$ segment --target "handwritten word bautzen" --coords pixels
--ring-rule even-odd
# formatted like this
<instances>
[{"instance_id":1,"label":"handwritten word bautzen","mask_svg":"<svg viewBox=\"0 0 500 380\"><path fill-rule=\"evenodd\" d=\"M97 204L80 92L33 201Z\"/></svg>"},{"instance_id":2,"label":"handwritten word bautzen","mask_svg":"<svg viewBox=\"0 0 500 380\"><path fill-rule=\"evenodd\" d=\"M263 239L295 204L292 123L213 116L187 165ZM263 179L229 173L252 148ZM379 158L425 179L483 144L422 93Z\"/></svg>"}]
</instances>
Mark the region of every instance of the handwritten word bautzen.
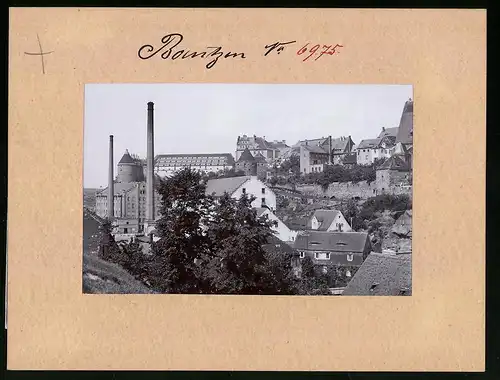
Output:
<instances>
[{"instance_id":1,"label":"handwritten word bautzen","mask_svg":"<svg viewBox=\"0 0 500 380\"><path fill-rule=\"evenodd\" d=\"M161 39L162 46L156 48L148 43L139 48L138 53L139 58L146 60L151 58L160 53L160 57L163 59L170 59L174 60L179 59L195 58L210 59L210 61L206 64L206 68L209 69L213 67L220 58L239 58L244 59L246 58L244 53L235 53L229 52L225 53L222 51L222 47L208 47L205 49L211 49L210 51L194 52L187 49L180 49L174 50L184 39L182 35L177 33L173 33L165 36Z\"/></svg>"}]
</instances>

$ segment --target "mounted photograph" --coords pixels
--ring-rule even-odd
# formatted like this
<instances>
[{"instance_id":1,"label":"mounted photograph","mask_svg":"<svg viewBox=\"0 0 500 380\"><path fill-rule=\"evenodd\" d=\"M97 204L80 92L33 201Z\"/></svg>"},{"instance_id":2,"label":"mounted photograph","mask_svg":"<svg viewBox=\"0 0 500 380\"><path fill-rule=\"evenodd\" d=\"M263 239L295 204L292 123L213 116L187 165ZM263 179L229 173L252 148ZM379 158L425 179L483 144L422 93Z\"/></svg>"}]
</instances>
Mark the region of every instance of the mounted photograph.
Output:
<instances>
[{"instance_id":1,"label":"mounted photograph","mask_svg":"<svg viewBox=\"0 0 500 380\"><path fill-rule=\"evenodd\" d=\"M86 84L84 94L83 240L82 292L86 294L144 294L366 296L412 296L412 280L413 85L261 84Z\"/></svg>"}]
</instances>

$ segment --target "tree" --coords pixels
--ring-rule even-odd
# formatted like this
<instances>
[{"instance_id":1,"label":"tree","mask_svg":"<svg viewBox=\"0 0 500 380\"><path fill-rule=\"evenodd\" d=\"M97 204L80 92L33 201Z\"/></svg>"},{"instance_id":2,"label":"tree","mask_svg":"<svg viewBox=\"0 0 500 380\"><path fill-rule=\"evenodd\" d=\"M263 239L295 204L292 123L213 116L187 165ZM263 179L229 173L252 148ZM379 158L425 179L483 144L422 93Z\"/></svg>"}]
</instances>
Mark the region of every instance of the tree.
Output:
<instances>
[{"instance_id":1,"label":"tree","mask_svg":"<svg viewBox=\"0 0 500 380\"><path fill-rule=\"evenodd\" d=\"M300 157L297 155L291 155L290 157L283 161L283 162L280 167L280 171L284 174L286 175L290 174L295 175L300 175Z\"/></svg>"},{"instance_id":2,"label":"tree","mask_svg":"<svg viewBox=\"0 0 500 380\"><path fill-rule=\"evenodd\" d=\"M207 285L200 273L202 262L206 261L206 257L210 245L203 230L213 207L213 200L205 194L205 185L199 173L186 168L165 180L161 180L158 189L162 201L160 207L162 217L158 221L156 227L160 240L155 244L151 261L149 265L149 277L154 288L165 293L202 293L207 291Z\"/></svg>"},{"instance_id":3,"label":"tree","mask_svg":"<svg viewBox=\"0 0 500 380\"><path fill-rule=\"evenodd\" d=\"M274 223L264 218L257 218L255 210L251 206L251 202L256 198L243 195L238 201L226 194L219 201L214 211L214 216L208 227L207 233L211 243L212 257L208 264L208 274L213 292L227 294L281 294L291 291L285 280L291 271L290 264L284 266L282 260L287 261L286 257L279 258L275 255L267 253L264 247L272 237L272 227Z\"/></svg>"},{"instance_id":4,"label":"tree","mask_svg":"<svg viewBox=\"0 0 500 380\"><path fill-rule=\"evenodd\" d=\"M314 264L312 260L308 255L305 258L301 260L301 275L300 279L296 282L296 290L297 294L302 295L330 295L329 287L328 282L328 278L327 274L321 272Z\"/></svg>"},{"instance_id":5,"label":"tree","mask_svg":"<svg viewBox=\"0 0 500 380\"><path fill-rule=\"evenodd\" d=\"M120 260L120 250L112 234L114 226L110 219L104 219L99 228L100 236L99 246L98 257L104 260L111 262L116 262Z\"/></svg>"},{"instance_id":6,"label":"tree","mask_svg":"<svg viewBox=\"0 0 500 380\"><path fill-rule=\"evenodd\" d=\"M347 202L341 204L339 208L342 213L348 222L351 226L351 228L355 231L363 227L363 221L360 219L358 207L356 201L350 198Z\"/></svg>"},{"instance_id":7,"label":"tree","mask_svg":"<svg viewBox=\"0 0 500 380\"><path fill-rule=\"evenodd\" d=\"M272 187L276 186L278 182L278 178L274 176L270 178L269 182Z\"/></svg>"}]
</instances>

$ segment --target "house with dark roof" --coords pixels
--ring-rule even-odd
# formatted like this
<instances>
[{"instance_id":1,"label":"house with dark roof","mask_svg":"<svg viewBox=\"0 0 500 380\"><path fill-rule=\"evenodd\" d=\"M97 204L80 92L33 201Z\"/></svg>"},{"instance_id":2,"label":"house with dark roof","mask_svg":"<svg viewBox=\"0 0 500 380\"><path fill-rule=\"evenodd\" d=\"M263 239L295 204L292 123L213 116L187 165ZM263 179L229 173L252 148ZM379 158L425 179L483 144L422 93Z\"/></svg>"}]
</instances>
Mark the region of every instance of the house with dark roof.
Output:
<instances>
[{"instance_id":1,"label":"house with dark roof","mask_svg":"<svg viewBox=\"0 0 500 380\"><path fill-rule=\"evenodd\" d=\"M311 173L324 172L325 166L329 164L330 156L328 150L321 146L315 145L309 145L309 142L306 141L305 145L301 145L299 149L300 159L300 170L301 174L307 174Z\"/></svg>"},{"instance_id":2,"label":"house with dark roof","mask_svg":"<svg viewBox=\"0 0 500 380\"><path fill-rule=\"evenodd\" d=\"M342 165L344 158L352 152L354 148L355 144L350 136L342 136L338 138L331 139L332 159L332 164L338 164Z\"/></svg>"},{"instance_id":3,"label":"house with dark roof","mask_svg":"<svg viewBox=\"0 0 500 380\"><path fill-rule=\"evenodd\" d=\"M154 160L154 172L161 177L169 177L181 170L187 168L205 173L224 171L233 168L235 164L233 156L229 153L199 153L195 154L165 154L157 155Z\"/></svg>"},{"instance_id":4,"label":"house with dark roof","mask_svg":"<svg viewBox=\"0 0 500 380\"><path fill-rule=\"evenodd\" d=\"M259 179L264 180L266 179L267 175L268 164L265 158L260 152L254 155L252 155L250 151L247 147L243 152L238 160L235 165L235 171L241 171L247 176L257 176Z\"/></svg>"},{"instance_id":5,"label":"house with dark roof","mask_svg":"<svg viewBox=\"0 0 500 380\"><path fill-rule=\"evenodd\" d=\"M344 296L355 296L353 295L367 296L371 295L378 296L412 296L412 258L411 253L399 254L388 254L371 252L347 285L342 294Z\"/></svg>"},{"instance_id":6,"label":"house with dark roof","mask_svg":"<svg viewBox=\"0 0 500 380\"><path fill-rule=\"evenodd\" d=\"M237 162L245 150L248 149L253 156L254 156L260 153L265 159L268 163L269 162L279 157L288 147L284 139L280 141L276 140L270 142L266 140L265 136L261 137L255 135L251 136L243 135L237 137L236 160Z\"/></svg>"},{"instance_id":7,"label":"house with dark roof","mask_svg":"<svg viewBox=\"0 0 500 380\"><path fill-rule=\"evenodd\" d=\"M352 229L340 210L325 210L321 209L315 211L310 220L310 228L313 230L322 231L326 231L333 232L331 231L342 232L351 232Z\"/></svg>"},{"instance_id":8,"label":"house with dark roof","mask_svg":"<svg viewBox=\"0 0 500 380\"><path fill-rule=\"evenodd\" d=\"M348 266L360 266L368 255L372 249L368 233L364 232L333 232L308 230L310 231L304 231L298 234L295 240L294 248L298 250L301 258L310 257L315 265L327 267L335 265Z\"/></svg>"},{"instance_id":9,"label":"house with dark roof","mask_svg":"<svg viewBox=\"0 0 500 380\"><path fill-rule=\"evenodd\" d=\"M398 132L399 128L398 127L388 128L382 127L381 133L379 134L378 138L388 137L392 137L394 140L395 142Z\"/></svg>"},{"instance_id":10,"label":"house with dark roof","mask_svg":"<svg viewBox=\"0 0 500 380\"><path fill-rule=\"evenodd\" d=\"M362 140L356 148L357 164L360 165L370 165L374 163L378 159L384 159L390 157L391 150L395 143L394 141L394 137L390 136L384 136L384 137L373 139L368 139Z\"/></svg>"},{"instance_id":11,"label":"house with dark roof","mask_svg":"<svg viewBox=\"0 0 500 380\"><path fill-rule=\"evenodd\" d=\"M243 176L239 177L235 177L211 179L207 181L205 194L217 197L221 197L226 193L233 198L238 199L244 195L256 197L252 203L252 207L259 208L257 207L268 208L274 212L276 209L276 195L266 184L255 176Z\"/></svg>"},{"instance_id":12,"label":"house with dark roof","mask_svg":"<svg viewBox=\"0 0 500 380\"><path fill-rule=\"evenodd\" d=\"M409 185L410 177L410 168L408 164L404 161L397 155L393 155L387 159L383 164L376 168L376 184L377 190L382 192L386 191L395 186L405 186Z\"/></svg>"}]
</instances>

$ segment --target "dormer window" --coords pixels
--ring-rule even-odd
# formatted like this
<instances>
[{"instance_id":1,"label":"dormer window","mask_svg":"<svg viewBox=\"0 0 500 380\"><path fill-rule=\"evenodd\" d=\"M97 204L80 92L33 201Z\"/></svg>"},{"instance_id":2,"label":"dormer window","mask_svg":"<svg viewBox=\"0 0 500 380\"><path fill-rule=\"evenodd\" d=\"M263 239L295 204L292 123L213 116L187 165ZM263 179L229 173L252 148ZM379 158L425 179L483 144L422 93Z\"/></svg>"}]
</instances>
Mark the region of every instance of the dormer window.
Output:
<instances>
[{"instance_id":1,"label":"dormer window","mask_svg":"<svg viewBox=\"0 0 500 380\"><path fill-rule=\"evenodd\" d=\"M353 261L353 254L347 254L347 261L351 261L349 262Z\"/></svg>"}]
</instances>

